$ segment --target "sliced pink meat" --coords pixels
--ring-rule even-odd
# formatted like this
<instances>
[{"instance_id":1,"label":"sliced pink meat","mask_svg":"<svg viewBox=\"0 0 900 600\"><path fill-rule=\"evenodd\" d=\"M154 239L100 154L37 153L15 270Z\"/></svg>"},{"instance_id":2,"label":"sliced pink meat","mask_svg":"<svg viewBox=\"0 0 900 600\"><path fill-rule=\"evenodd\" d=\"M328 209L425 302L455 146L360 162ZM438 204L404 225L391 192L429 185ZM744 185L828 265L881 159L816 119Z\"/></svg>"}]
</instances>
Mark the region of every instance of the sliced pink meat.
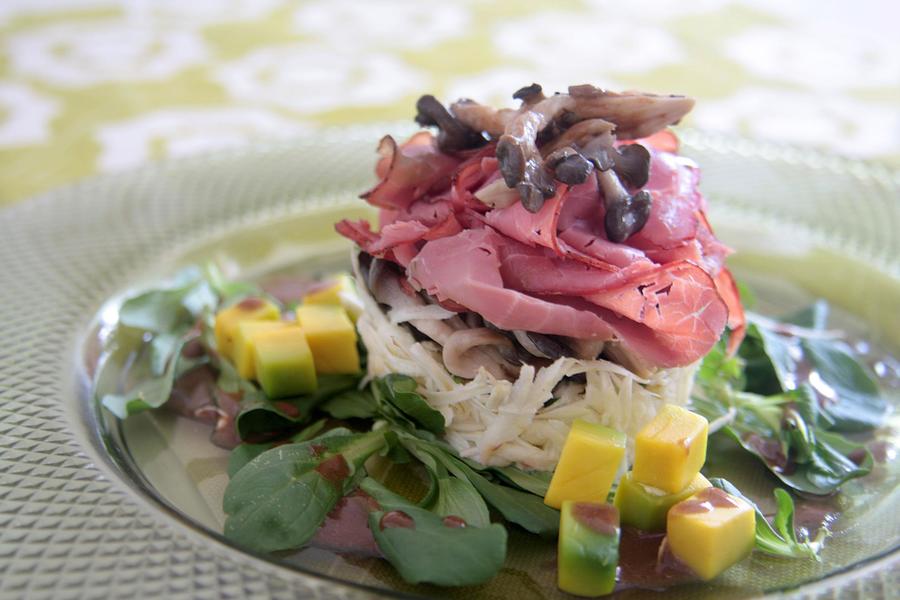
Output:
<instances>
[{"instance_id":1,"label":"sliced pink meat","mask_svg":"<svg viewBox=\"0 0 900 600\"><path fill-rule=\"evenodd\" d=\"M485 215L485 222L505 235L529 246L544 246L561 255L557 239L557 227L560 214L567 194L568 186L560 184L554 197L545 201L541 209L536 213L532 213L525 209L521 202L517 202L505 208L492 210Z\"/></svg>"},{"instance_id":2,"label":"sliced pink meat","mask_svg":"<svg viewBox=\"0 0 900 600\"><path fill-rule=\"evenodd\" d=\"M570 260L556 255L551 251L541 248L532 248L511 240L507 240L500 248L501 264L501 274L506 287L533 294L583 296L601 291L620 283L643 268L653 268L649 261L644 264L636 263L626 268L614 271L596 268L582 262Z\"/></svg>"},{"instance_id":3,"label":"sliced pink meat","mask_svg":"<svg viewBox=\"0 0 900 600\"><path fill-rule=\"evenodd\" d=\"M429 192L440 191L449 187L450 177L460 163L459 159L442 153L438 150L435 138L429 132L419 132L399 147L390 135L383 138L378 150L382 156L376 171L382 179L376 186L360 196L374 206L391 209L404 208Z\"/></svg>"},{"instance_id":4,"label":"sliced pink meat","mask_svg":"<svg viewBox=\"0 0 900 600\"><path fill-rule=\"evenodd\" d=\"M700 266L689 262L677 262L639 272L625 281L599 292L585 295L585 299L656 331L690 336L710 341L710 345L716 341L724 328L728 317L728 308L718 293L715 282Z\"/></svg>"},{"instance_id":5,"label":"sliced pink meat","mask_svg":"<svg viewBox=\"0 0 900 600\"><path fill-rule=\"evenodd\" d=\"M396 261L405 266L414 257L417 250L415 243L424 240L431 240L456 234L463 229L453 213L449 213L444 220L430 227L418 221L395 221L383 226L379 233L373 232L368 222L343 220L335 225L337 232L355 241L363 250L372 255Z\"/></svg>"},{"instance_id":6,"label":"sliced pink meat","mask_svg":"<svg viewBox=\"0 0 900 600\"><path fill-rule=\"evenodd\" d=\"M484 319L498 327L509 330L521 330L591 339L612 339L614 331L594 313L538 299L505 287L500 272L499 248L503 243L503 237L489 229L463 231L455 236L428 242L408 267L410 277L416 285L440 301L448 300L480 314Z\"/></svg>"},{"instance_id":7,"label":"sliced pink meat","mask_svg":"<svg viewBox=\"0 0 900 600\"><path fill-rule=\"evenodd\" d=\"M636 248L645 249L666 249L679 246L696 236L698 225L697 211L705 208L703 198L698 189L699 172L694 162L672 154L651 149L650 180L644 188L652 194L653 200L650 216L645 226L637 233L627 240L628 244Z\"/></svg>"},{"instance_id":8,"label":"sliced pink meat","mask_svg":"<svg viewBox=\"0 0 900 600\"><path fill-rule=\"evenodd\" d=\"M390 249L398 245L421 240L428 232L430 228L417 221L398 221L385 226L381 230L378 235L378 239L370 245L367 251L373 254L383 254L385 250Z\"/></svg>"},{"instance_id":9,"label":"sliced pink meat","mask_svg":"<svg viewBox=\"0 0 900 600\"><path fill-rule=\"evenodd\" d=\"M452 180L450 197L455 206L459 209L468 208L479 211L483 211L488 208L476 199L473 194L475 190L479 189L487 180L495 176L498 171L498 163L495 157L496 144L489 144L481 149L460 165Z\"/></svg>"},{"instance_id":10,"label":"sliced pink meat","mask_svg":"<svg viewBox=\"0 0 900 600\"><path fill-rule=\"evenodd\" d=\"M645 187L653 196L653 207L645 228L621 244L608 241L604 229L605 203L594 177L576 186L558 185L557 192L537 213L530 213L518 202L495 210L476 199L473 193L500 178L494 144L452 156L440 154L431 135L419 133L400 147L389 137L382 141L377 171L382 181L363 197L380 208L380 232L373 232L366 222L341 221L335 228L369 253L398 263L407 268L408 283L428 292L436 302L455 311L475 311L496 327L587 339L618 341L649 363L663 367L684 366L708 353L727 323L732 329L730 349L736 348L744 334L745 321L736 287L723 262L731 250L717 240L705 216L705 202L698 189L699 171L692 162L672 154L679 142L669 131L638 141L651 152L650 180Z\"/></svg>"},{"instance_id":11,"label":"sliced pink meat","mask_svg":"<svg viewBox=\"0 0 900 600\"><path fill-rule=\"evenodd\" d=\"M598 266L597 261L610 265L615 268L623 268L638 262L643 262L650 266L650 262L642 251L625 244L620 244L608 241L603 234L594 234L579 225L575 225L559 233L560 243L557 243L565 255L575 260Z\"/></svg>"},{"instance_id":12,"label":"sliced pink meat","mask_svg":"<svg viewBox=\"0 0 900 600\"><path fill-rule=\"evenodd\" d=\"M731 273L727 268L723 268L714 279L719 293L728 307L729 312L728 319L728 325L731 330L727 350L730 355L735 354L746 334L747 327L746 318L737 285Z\"/></svg>"}]
</instances>

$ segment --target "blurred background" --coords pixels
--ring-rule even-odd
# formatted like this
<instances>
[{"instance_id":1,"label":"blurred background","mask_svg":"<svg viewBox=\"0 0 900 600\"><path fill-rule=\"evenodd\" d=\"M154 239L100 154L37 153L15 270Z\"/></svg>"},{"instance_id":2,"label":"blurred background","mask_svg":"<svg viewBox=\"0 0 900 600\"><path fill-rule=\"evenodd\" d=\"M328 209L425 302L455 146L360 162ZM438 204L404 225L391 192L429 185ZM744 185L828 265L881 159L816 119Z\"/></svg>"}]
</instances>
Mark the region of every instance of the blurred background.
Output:
<instances>
[{"instance_id":1,"label":"blurred background","mask_svg":"<svg viewBox=\"0 0 900 600\"><path fill-rule=\"evenodd\" d=\"M544 2L387 0L0 0L0 206L91 175L137 167L152 161L314 133L316 127L413 118L415 98L428 91L445 101L461 97L512 105L511 92L535 80L551 92L575 83L696 96L698 105L686 125L840 153L900 168L900 1L886 0L825 1L803 0L596 0Z\"/></svg>"}]
</instances>

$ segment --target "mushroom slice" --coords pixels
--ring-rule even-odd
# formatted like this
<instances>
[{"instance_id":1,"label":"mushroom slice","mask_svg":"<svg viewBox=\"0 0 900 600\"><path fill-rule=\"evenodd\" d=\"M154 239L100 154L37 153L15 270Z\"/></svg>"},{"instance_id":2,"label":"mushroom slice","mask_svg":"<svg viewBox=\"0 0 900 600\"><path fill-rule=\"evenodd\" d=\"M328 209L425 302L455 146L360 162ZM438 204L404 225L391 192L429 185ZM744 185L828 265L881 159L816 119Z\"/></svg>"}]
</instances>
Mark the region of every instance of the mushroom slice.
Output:
<instances>
[{"instance_id":1,"label":"mushroom slice","mask_svg":"<svg viewBox=\"0 0 900 600\"><path fill-rule=\"evenodd\" d=\"M613 123L600 118L596 118L577 122L553 139L542 146L541 151L545 157L562 148L570 146L577 147L583 147L596 138L601 137L608 141L607 145L611 147L613 143L613 133L616 127Z\"/></svg>"},{"instance_id":2,"label":"mushroom slice","mask_svg":"<svg viewBox=\"0 0 900 600\"><path fill-rule=\"evenodd\" d=\"M482 146L488 142L478 131L469 127L457 119L432 95L423 95L416 103L417 114L414 120L422 126L437 126L439 130L437 138L438 146L442 151L453 152Z\"/></svg>"},{"instance_id":3,"label":"mushroom slice","mask_svg":"<svg viewBox=\"0 0 900 600\"><path fill-rule=\"evenodd\" d=\"M513 99L522 100L524 106L529 106L538 103L546 98L542 90L542 86L536 83L532 83L531 85L523 87L516 91L513 95Z\"/></svg>"},{"instance_id":4,"label":"mushroom slice","mask_svg":"<svg viewBox=\"0 0 900 600\"><path fill-rule=\"evenodd\" d=\"M511 347L512 342L500 333L487 328L480 328L459 330L450 335L443 344L442 357L444 364L452 374L468 379L473 379L477 375L479 368L483 367L497 379L506 379L510 374L510 370L518 370L503 359L498 352L497 347Z\"/></svg>"},{"instance_id":5,"label":"mushroom slice","mask_svg":"<svg viewBox=\"0 0 900 600\"><path fill-rule=\"evenodd\" d=\"M651 157L649 151L642 144L629 144L618 148L611 154L614 164L613 169L628 184L636 188L641 188L649 182L650 165Z\"/></svg>"},{"instance_id":6,"label":"mushroom slice","mask_svg":"<svg viewBox=\"0 0 900 600\"><path fill-rule=\"evenodd\" d=\"M559 181L568 185L576 185L585 182L593 169L593 163L571 147L563 147L547 156L545 163L549 168L553 170L555 178Z\"/></svg>"},{"instance_id":7,"label":"mushroom slice","mask_svg":"<svg viewBox=\"0 0 900 600\"><path fill-rule=\"evenodd\" d=\"M636 139L646 137L680 121L694 107L694 100L690 97L674 95L656 95L631 91L618 94L589 85L570 86L569 94L575 102L572 111L579 120L599 118L610 121L616 125L617 136L626 139Z\"/></svg>"},{"instance_id":8,"label":"mushroom slice","mask_svg":"<svg viewBox=\"0 0 900 600\"><path fill-rule=\"evenodd\" d=\"M524 111L509 123L497 146L497 156L500 171L508 187L514 188L518 191L524 207L531 212L537 212L543 205L544 200L553 196L556 192L556 186L552 178L544 168L542 158L536 144L537 135L560 113L571 108L572 100L568 95L556 95L541 101Z\"/></svg>"},{"instance_id":9,"label":"mushroom slice","mask_svg":"<svg viewBox=\"0 0 900 600\"><path fill-rule=\"evenodd\" d=\"M531 332L517 330L512 332L516 340L529 353L540 358L544 358L554 360L571 354L571 350L563 343L552 336Z\"/></svg>"},{"instance_id":10,"label":"mushroom slice","mask_svg":"<svg viewBox=\"0 0 900 600\"><path fill-rule=\"evenodd\" d=\"M486 133L493 138L498 138L504 133L508 125L518 114L518 110L509 108L499 109L481 104L469 99L462 99L451 104L450 113L459 121L473 130Z\"/></svg>"}]
</instances>

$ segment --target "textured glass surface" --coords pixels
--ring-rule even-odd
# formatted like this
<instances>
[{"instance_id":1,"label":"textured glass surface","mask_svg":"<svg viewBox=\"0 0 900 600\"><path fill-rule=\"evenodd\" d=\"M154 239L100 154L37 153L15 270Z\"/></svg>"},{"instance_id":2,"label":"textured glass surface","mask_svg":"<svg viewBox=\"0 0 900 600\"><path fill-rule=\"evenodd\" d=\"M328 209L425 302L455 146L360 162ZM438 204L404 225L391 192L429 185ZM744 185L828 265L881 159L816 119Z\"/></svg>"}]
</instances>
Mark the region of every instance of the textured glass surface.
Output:
<instances>
[{"instance_id":1,"label":"textured glass surface","mask_svg":"<svg viewBox=\"0 0 900 600\"><path fill-rule=\"evenodd\" d=\"M391 583L390 569L366 569L309 552L282 562L243 554L214 534L219 516L204 507L206 497L215 493L214 462L190 461L180 474L167 467L178 457L172 448L146 446L153 418L156 432L172 430L164 418L148 417L121 428L93 409L86 392L94 349L88 341L95 317L117 295L171 273L179 264L216 257L230 260L240 272L250 275L295 266L313 270L340 263L347 247L327 226L337 215L365 213L355 195L370 183L374 147L383 127L328 132L321 136L247 151L168 163L63 189L0 213L0 483L0 596L13 598L120 597L366 597L373 592L335 582L341 577L382 587ZM739 274L762 290L760 308L774 312L814 296L825 296L841 309L842 326L865 334L885 350L900 348L900 243L900 177L891 171L846 160L688 132L685 151L701 162L712 221L721 237L742 251L733 261ZM873 497L850 532L834 538L824 567L769 562L732 576L736 586L717 589L732 598L822 576L836 568L889 551L900 537L897 487ZM790 592L807 597L892 597L900 587L896 554ZM509 576L483 593L483 597L543 597L521 574L539 571L544 563L513 550ZM709 594L701 589L687 588L672 591L672 598Z\"/></svg>"}]
</instances>

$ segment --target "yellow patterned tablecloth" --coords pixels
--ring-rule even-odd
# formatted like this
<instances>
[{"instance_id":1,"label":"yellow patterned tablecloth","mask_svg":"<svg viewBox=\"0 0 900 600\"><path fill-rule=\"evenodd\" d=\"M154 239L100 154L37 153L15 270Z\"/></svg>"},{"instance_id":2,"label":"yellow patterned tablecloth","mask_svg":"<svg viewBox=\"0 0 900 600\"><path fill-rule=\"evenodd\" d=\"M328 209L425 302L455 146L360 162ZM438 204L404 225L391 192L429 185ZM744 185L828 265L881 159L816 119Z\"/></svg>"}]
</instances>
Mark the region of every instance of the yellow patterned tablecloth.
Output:
<instances>
[{"instance_id":1,"label":"yellow patterned tablecloth","mask_svg":"<svg viewBox=\"0 0 900 600\"><path fill-rule=\"evenodd\" d=\"M551 90L586 81L608 87L692 94L700 101L689 121L692 126L819 148L900 166L900 3L883 0L695 0L688 2L653 0L598 0L547 2L384 0L0 0L0 204L13 202L93 174L131 168L156 160L308 133L323 125L411 118L415 98L428 90L445 99L467 96L484 101L511 103L510 92L535 80Z\"/></svg>"}]
</instances>

